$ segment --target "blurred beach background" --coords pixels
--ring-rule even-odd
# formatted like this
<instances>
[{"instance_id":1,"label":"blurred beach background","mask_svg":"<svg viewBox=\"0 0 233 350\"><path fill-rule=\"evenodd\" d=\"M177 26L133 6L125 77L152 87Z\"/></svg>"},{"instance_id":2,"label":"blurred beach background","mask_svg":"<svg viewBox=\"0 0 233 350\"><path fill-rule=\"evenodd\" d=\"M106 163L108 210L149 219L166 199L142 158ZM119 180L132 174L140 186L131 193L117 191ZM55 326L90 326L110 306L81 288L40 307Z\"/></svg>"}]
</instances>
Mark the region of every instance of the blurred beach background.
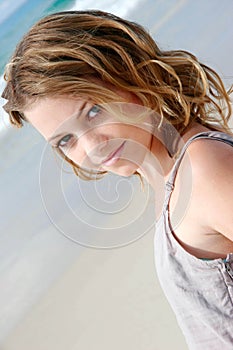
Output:
<instances>
[{"instance_id":1,"label":"blurred beach background","mask_svg":"<svg viewBox=\"0 0 233 350\"><path fill-rule=\"evenodd\" d=\"M147 350L188 349L174 316L159 286L154 268L153 241L156 226L153 220L154 196L149 187L142 193L139 181L135 178L125 179L110 175L96 184L79 181L66 167L61 172L62 165L47 146L41 136L27 124L21 130L10 126L6 115L1 107L0 116L0 350L61 350L122 349ZM101 9L140 23L147 28L161 47L165 49L182 49L191 51L205 63L217 69L228 87L232 82L232 58L233 54L232 37L233 0L134 0L130 1L86 0L68 1L0 0L0 37L1 51L0 55L1 93L4 87L2 73L18 41L34 22L48 13L71 9Z\"/></svg>"}]
</instances>

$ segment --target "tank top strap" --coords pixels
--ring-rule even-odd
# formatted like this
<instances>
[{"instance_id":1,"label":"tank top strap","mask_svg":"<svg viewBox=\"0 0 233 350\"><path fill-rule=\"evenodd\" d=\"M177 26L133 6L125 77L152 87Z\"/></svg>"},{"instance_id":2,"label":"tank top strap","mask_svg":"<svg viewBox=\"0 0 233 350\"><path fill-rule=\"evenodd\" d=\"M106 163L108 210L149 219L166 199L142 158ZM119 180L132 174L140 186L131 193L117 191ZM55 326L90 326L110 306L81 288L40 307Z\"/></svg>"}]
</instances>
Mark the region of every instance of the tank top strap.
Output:
<instances>
[{"instance_id":1,"label":"tank top strap","mask_svg":"<svg viewBox=\"0 0 233 350\"><path fill-rule=\"evenodd\" d=\"M223 132L215 131L210 131L206 132L202 132L195 135L188 140L183 147L173 167L168 180L166 183L166 187L165 206L167 207L169 200L171 194L174 188L175 179L181 162L187 149L191 143L195 140L200 139L210 139L222 141L229 144L233 147L233 136L230 135Z\"/></svg>"}]
</instances>

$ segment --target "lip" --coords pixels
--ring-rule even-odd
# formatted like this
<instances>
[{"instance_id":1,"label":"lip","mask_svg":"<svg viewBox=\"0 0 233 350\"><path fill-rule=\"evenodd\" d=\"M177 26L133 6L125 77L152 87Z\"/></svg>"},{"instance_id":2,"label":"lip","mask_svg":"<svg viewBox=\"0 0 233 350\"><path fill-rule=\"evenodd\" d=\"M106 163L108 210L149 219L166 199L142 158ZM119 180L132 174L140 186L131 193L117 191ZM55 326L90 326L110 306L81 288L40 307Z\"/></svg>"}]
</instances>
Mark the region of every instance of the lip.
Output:
<instances>
[{"instance_id":1,"label":"lip","mask_svg":"<svg viewBox=\"0 0 233 350\"><path fill-rule=\"evenodd\" d=\"M113 165L120 157L121 154L123 150L124 146L126 142L127 141L124 141L119 148L107 157L106 160L105 160L100 164L107 166Z\"/></svg>"}]
</instances>

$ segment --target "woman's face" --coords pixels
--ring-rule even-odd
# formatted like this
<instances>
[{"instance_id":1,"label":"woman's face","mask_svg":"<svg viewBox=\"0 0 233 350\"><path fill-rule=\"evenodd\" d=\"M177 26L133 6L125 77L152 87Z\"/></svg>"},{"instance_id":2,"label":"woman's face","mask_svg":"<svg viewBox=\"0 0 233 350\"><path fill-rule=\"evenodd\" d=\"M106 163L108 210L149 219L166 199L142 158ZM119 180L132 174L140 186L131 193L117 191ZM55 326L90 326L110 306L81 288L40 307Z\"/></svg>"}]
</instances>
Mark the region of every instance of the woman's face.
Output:
<instances>
[{"instance_id":1,"label":"woman's face","mask_svg":"<svg viewBox=\"0 0 233 350\"><path fill-rule=\"evenodd\" d=\"M130 176L141 166L146 155L150 150L152 140L152 136L147 118L147 124L136 124L134 121L136 113L141 113L143 108L135 95L121 90L114 89L115 92L125 99L126 103L112 104L113 114L103 106L95 105L91 100L79 99L64 96L56 98L44 98L33 104L24 111L24 115L28 120L42 135L52 146L58 147L61 151L81 168L90 169L101 171L105 170L123 176ZM114 114L123 113L130 118L130 122L120 122Z\"/></svg>"}]
</instances>

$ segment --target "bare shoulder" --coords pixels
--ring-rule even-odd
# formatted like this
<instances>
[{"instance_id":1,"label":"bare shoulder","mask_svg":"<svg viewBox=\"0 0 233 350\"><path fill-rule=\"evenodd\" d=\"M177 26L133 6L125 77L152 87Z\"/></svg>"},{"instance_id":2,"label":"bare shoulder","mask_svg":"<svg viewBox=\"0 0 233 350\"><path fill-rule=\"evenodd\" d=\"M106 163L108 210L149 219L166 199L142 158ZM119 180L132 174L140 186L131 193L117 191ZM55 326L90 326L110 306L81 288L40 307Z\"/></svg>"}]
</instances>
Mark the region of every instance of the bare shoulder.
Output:
<instances>
[{"instance_id":1,"label":"bare shoulder","mask_svg":"<svg viewBox=\"0 0 233 350\"><path fill-rule=\"evenodd\" d=\"M176 185L171 197L170 218L174 233L182 246L190 253L200 258L203 257L211 258L225 257L227 253L233 252L233 217L232 213L233 201L232 191L233 189L233 147L229 144L217 140L207 139L197 139L190 144L180 165L176 180Z\"/></svg>"},{"instance_id":2,"label":"bare shoulder","mask_svg":"<svg viewBox=\"0 0 233 350\"><path fill-rule=\"evenodd\" d=\"M191 165L192 173L192 198L194 202L194 210L195 216L203 226L207 227L212 230L221 234L233 241L233 214L232 216L233 198L232 194L233 186L233 147L229 144L218 140L208 139L200 139L191 143L188 149L187 154Z\"/></svg>"},{"instance_id":3,"label":"bare shoulder","mask_svg":"<svg viewBox=\"0 0 233 350\"><path fill-rule=\"evenodd\" d=\"M191 162L193 171L201 174L203 172L209 172L214 169L219 171L219 170L228 168L233 166L233 148L230 144L223 141L216 140L212 139L197 139L192 142L189 146L187 152Z\"/></svg>"}]
</instances>

